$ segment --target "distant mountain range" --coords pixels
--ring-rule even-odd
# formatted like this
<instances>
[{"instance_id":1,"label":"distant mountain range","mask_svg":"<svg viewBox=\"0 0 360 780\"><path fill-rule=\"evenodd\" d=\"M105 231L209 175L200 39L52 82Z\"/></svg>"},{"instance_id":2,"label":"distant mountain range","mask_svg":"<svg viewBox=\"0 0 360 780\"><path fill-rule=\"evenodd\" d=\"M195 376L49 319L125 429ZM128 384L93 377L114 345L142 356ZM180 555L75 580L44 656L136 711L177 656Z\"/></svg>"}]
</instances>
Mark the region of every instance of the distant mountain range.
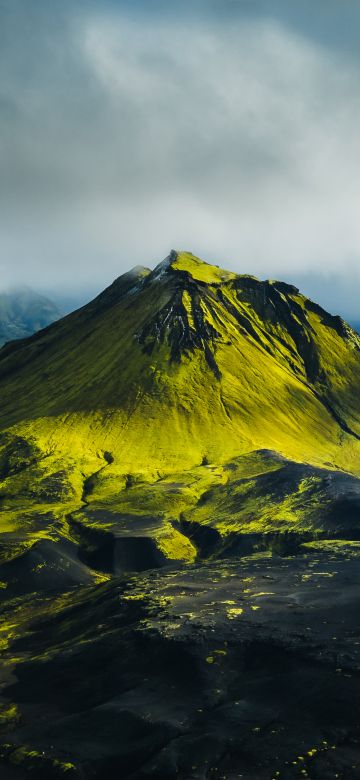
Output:
<instances>
[{"instance_id":1,"label":"distant mountain range","mask_svg":"<svg viewBox=\"0 0 360 780\"><path fill-rule=\"evenodd\" d=\"M61 317L61 311L49 298L34 291L27 287L23 286L9 291L0 292L0 346L9 341L29 336L53 322Z\"/></svg>"}]
</instances>

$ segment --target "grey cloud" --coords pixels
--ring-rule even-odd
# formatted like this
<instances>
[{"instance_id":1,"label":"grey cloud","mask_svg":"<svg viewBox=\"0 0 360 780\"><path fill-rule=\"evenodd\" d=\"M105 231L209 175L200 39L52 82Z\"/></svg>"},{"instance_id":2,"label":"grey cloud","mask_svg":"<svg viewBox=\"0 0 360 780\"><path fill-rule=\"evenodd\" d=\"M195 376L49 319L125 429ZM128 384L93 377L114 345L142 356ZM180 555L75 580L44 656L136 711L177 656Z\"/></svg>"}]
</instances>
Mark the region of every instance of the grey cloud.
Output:
<instances>
[{"instance_id":1,"label":"grey cloud","mask_svg":"<svg viewBox=\"0 0 360 780\"><path fill-rule=\"evenodd\" d=\"M307 33L304 18L290 18L285 5L275 3L272 19L258 3L224 3L213 3L173 4L171 15L152 2L153 15L136 3L65 2L61 4L15 0L1 3L0 114L0 229L1 245L0 268L4 283L21 280L39 287L99 288L137 261L148 264L164 257L172 246L188 249L238 271L301 280L332 308L353 315L359 290L360 225L358 221L360 149L358 131L360 116L359 61L353 56L345 57L340 34L338 45ZM328 280L352 278L350 289L341 283L332 299Z\"/></svg>"}]
</instances>

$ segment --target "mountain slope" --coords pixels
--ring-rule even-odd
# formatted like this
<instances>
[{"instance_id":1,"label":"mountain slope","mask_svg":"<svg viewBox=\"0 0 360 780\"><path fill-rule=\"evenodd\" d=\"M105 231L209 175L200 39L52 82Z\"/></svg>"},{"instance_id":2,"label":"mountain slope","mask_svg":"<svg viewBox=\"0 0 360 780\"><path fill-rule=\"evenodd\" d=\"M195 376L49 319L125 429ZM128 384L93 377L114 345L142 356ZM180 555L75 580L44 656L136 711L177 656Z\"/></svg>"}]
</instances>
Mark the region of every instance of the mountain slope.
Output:
<instances>
[{"instance_id":1,"label":"mountain slope","mask_svg":"<svg viewBox=\"0 0 360 780\"><path fill-rule=\"evenodd\" d=\"M173 253L153 270L137 268L119 278L93 302L29 338L8 344L0 352L0 646L3 656L0 691L0 771L3 778L47 780L61 777L142 780L149 778L199 779L288 777L358 777L360 730L357 720L359 649L358 615L360 528L360 337L341 319L330 315L289 285L226 272L186 253Z\"/></svg>"},{"instance_id":2,"label":"mountain slope","mask_svg":"<svg viewBox=\"0 0 360 780\"><path fill-rule=\"evenodd\" d=\"M123 276L93 302L29 340L5 347L0 354L1 411L0 422L3 429L13 425L23 435L33 437L40 448L50 445L57 450L93 455L100 449L108 449L123 473L188 468L207 460L214 463L253 449L270 448L288 457L320 465L332 463L358 474L360 467L360 426L358 390L360 375L360 338L339 317L333 317L300 295L295 288L276 282L260 282L254 278L225 273L184 253L174 253L152 273L140 268Z\"/></svg>"},{"instance_id":3,"label":"mountain slope","mask_svg":"<svg viewBox=\"0 0 360 780\"><path fill-rule=\"evenodd\" d=\"M331 316L288 284L233 274L207 264L189 254L173 252L152 271L139 267L119 278L93 302L28 339L7 345L0 352L1 409L0 492L3 529L11 529L29 545L43 538L71 542L91 568L106 572L128 565L131 557L135 569L152 561L159 565L167 559L195 560L199 544L187 528L194 522L217 529L221 537L230 533L268 533L287 529L303 533L312 529L325 534L330 502L345 503L352 522L338 512L331 526L338 535L342 527L354 534L358 509L357 479L348 487L340 475L345 471L357 478L360 472L360 337L338 317ZM270 488L266 474L278 471L282 459L289 463L280 487ZM250 499L255 482L257 500Z\"/></svg>"},{"instance_id":4,"label":"mountain slope","mask_svg":"<svg viewBox=\"0 0 360 780\"><path fill-rule=\"evenodd\" d=\"M26 337L47 326L51 323L60 318L61 314L56 305L46 297L35 292L29 288L25 287L21 287L10 291L0 293L0 346L9 341Z\"/></svg>"}]
</instances>

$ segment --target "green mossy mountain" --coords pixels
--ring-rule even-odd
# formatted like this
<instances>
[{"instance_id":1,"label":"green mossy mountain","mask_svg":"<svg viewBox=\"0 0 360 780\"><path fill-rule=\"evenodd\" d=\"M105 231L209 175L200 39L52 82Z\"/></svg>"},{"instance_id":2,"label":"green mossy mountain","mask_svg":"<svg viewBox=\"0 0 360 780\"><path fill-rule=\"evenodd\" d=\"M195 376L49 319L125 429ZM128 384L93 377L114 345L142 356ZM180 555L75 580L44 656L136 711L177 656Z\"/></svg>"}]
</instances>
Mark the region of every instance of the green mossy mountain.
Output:
<instances>
[{"instance_id":1,"label":"green mossy mountain","mask_svg":"<svg viewBox=\"0 0 360 780\"><path fill-rule=\"evenodd\" d=\"M6 345L0 352L0 492L2 529L22 536L26 548L44 538L73 544L89 568L106 573L124 568L146 568L149 560L158 565L169 559L194 561L201 546L215 545L211 532L218 534L218 548L233 534L310 533L341 533L344 526L354 534L357 524L360 465L360 336L339 317L328 314L291 285L228 272L204 262L188 253L174 251L152 271L139 266L122 276L92 302L29 338ZM200 525L208 536L199 543L194 527ZM346 517L333 506L348 508Z\"/></svg>"},{"instance_id":2,"label":"green mossy mountain","mask_svg":"<svg viewBox=\"0 0 360 780\"><path fill-rule=\"evenodd\" d=\"M358 719L360 644L357 623L360 588L360 336L340 318L332 316L287 284L224 271L187 253L173 252L152 271L141 266L120 277L91 303L27 339L5 345L0 352L0 773L3 780L55 780L63 777L100 780L213 780L327 777L359 778L360 730Z\"/></svg>"},{"instance_id":3,"label":"green mossy mountain","mask_svg":"<svg viewBox=\"0 0 360 780\"><path fill-rule=\"evenodd\" d=\"M262 448L274 449L286 456L303 455L298 459L346 466L357 473L360 467L360 427L358 393L360 373L360 337L338 317L332 317L288 285L223 272L185 253L174 253L152 272L141 268L124 275L93 302L26 341L8 345L0 352L1 428L28 429L39 444L48 436L59 451L73 448L72 435L85 454L108 448L124 472L196 466L205 458L210 462L222 462L227 457ZM14 393L20 393L14 405ZM154 449L155 430L158 444Z\"/></svg>"}]
</instances>

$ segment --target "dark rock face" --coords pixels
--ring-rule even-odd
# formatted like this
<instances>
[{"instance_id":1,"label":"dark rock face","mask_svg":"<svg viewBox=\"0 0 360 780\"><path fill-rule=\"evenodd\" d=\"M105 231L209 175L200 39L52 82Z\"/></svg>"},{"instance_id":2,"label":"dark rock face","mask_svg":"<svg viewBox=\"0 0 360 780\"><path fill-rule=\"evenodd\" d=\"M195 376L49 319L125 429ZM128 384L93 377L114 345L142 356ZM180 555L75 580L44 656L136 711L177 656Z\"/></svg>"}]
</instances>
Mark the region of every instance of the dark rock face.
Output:
<instances>
[{"instance_id":1,"label":"dark rock face","mask_svg":"<svg viewBox=\"0 0 360 780\"><path fill-rule=\"evenodd\" d=\"M157 568L166 564L167 559L156 546L155 542L151 537L135 533L124 535L104 531L100 529L87 527L75 519L71 519L71 525L74 535L78 542L78 557L84 564L92 569L106 573L117 574L128 572L141 572L148 569Z\"/></svg>"},{"instance_id":2,"label":"dark rock face","mask_svg":"<svg viewBox=\"0 0 360 780\"><path fill-rule=\"evenodd\" d=\"M170 301L144 327L139 336L139 342L147 354L151 354L157 345L167 343L170 348L171 359L179 362L182 355L199 349L203 350L208 364L216 376L220 376L212 348L212 342L221 335L206 318L201 303L201 297L196 284L184 275L184 284L178 287ZM188 308L185 307L183 300L184 292L188 295ZM178 277L182 278L178 271Z\"/></svg>"}]
</instances>

